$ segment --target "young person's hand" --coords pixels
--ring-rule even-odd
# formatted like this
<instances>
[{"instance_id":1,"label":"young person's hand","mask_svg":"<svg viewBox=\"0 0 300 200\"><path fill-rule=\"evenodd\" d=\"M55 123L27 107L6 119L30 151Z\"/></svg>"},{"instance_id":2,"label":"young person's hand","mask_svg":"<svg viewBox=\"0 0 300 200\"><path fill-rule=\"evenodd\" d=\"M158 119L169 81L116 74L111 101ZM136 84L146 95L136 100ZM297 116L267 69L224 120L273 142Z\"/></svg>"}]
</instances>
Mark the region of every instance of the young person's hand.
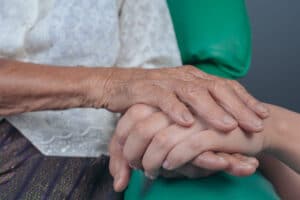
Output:
<instances>
[{"instance_id":1,"label":"young person's hand","mask_svg":"<svg viewBox=\"0 0 300 200\"><path fill-rule=\"evenodd\" d=\"M129 181L130 169L129 164L133 168L138 168L143 169L148 177L153 178L160 174L169 177L174 177L182 176L192 178L206 176L217 171L224 170L234 175L249 175L254 172L258 164L256 159L247 157L237 154L232 155L224 153L215 153L208 151L198 156L197 158L181 167L171 171L167 170L160 170L165 157L172 147L189 135L194 134L200 130L206 130L204 123L196 123L190 128L184 128L173 124L166 115L151 107L144 105L137 105L129 109L125 115L120 120L116 129L116 132L111 141L110 146L110 171L114 178L114 186L115 190L120 191L124 189ZM158 148L156 152L151 152L155 146L166 148ZM147 154L146 158L143 154ZM146 149L149 148L150 152Z\"/></svg>"}]
</instances>

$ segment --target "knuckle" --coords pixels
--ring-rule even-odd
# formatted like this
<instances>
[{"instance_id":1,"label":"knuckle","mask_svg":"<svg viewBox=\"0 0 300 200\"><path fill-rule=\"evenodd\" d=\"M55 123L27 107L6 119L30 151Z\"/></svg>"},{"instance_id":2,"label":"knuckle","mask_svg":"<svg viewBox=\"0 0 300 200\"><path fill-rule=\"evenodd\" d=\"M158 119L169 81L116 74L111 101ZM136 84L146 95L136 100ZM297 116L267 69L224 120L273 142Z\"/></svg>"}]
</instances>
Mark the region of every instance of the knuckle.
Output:
<instances>
[{"instance_id":1,"label":"knuckle","mask_svg":"<svg viewBox=\"0 0 300 200\"><path fill-rule=\"evenodd\" d=\"M214 81L215 83L215 87L216 91L223 91L229 88L229 87L226 81L222 80L218 80Z\"/></svg>"},{"instance_id":2,"label":"knuckle","mask_svg":"<svg viewBox=\"0 0 300 200\"><path fill-rule=\"evenodd\" d=\"M207 91L206 87L203 87L203 85L196 85L198 86L192 85L188 85L186 86L181 88L181 90L184 96L191 101L196 101L196 100L199 95L203 95L207 93Z\"/></svg>"}]
</instances>

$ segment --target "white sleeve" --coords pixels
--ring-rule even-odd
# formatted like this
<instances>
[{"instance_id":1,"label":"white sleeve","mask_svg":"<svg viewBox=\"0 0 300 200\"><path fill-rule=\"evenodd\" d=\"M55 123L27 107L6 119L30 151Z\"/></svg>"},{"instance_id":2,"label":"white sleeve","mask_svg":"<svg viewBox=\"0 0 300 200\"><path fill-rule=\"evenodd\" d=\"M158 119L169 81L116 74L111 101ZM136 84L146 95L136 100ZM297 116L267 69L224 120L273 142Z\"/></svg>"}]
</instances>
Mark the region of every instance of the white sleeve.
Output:
<instances>
[{"instance_id":1,"label":"white sleeve","mask_svg":"<svg viewBox=\"0 0 300 200\"><path fill-rule=\"evenodd\" d=\"M165 0L124 0L120 8L120 41L121 45L118 60L117 58L116 66L125 67L143 67L148 68L177 66L181 65L181 59L171 18L169 12L167 4Z\"/></svg>"}]
</instances>

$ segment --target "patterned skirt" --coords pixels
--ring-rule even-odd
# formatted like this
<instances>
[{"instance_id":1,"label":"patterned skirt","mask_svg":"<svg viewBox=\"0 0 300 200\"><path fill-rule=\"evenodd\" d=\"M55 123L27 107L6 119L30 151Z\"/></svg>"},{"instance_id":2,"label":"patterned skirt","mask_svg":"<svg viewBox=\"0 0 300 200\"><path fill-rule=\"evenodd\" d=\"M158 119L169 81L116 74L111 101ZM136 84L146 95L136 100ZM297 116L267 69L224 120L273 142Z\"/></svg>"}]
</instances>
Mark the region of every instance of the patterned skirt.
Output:
<instances>
[{"instance_id":1,"label":"patterned skirt","mask_svg":"<svg viewBox=\"0 0 300 200\"><path fill-rule=\"evenodd\" d=\"M81 158L59 157L47 157L42 155L23 135L5 120L0 123L0 200L60 200L64 199L68 200L119 200L123 199L123 194L114 192L112 185L112 177L110 176L108 167L109 159L106 155L99 158Z\"/></svg>"}]
</instances>

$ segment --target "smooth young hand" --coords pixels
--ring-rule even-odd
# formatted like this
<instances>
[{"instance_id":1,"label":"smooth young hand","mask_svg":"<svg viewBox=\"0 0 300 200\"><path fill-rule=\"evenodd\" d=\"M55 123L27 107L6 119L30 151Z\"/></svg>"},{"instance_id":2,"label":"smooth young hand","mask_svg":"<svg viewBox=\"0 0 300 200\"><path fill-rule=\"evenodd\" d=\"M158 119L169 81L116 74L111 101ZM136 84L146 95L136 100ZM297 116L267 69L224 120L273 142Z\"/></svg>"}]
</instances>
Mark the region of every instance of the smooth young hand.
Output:
<instances>
[{"instance_id":1,"label":"smooth young hand","mask_svg":"<svg viewBox=\"0 0 300 200\"><path fill-rule=\"evenodd\" d=\"M189 135L194 134L201 130L206 130L206 125L200 123L196 123L190 128L186 128L173 124L165 114L151 107L144 105L136 105L131 108L121 119L118 124L115 135L111 141L110 148L110 154L111 158L110 165L110 169L115 181L114 186L117 192L125 188L129 179L130 167L143 169L148 177L153 178L160 174L170 177L181 175L191 178L195 178L208 175L216 171L225 170L234 175L249 175L254 172L258 164L256 159L243 156L239 154L230 155L225 153L215 153L208 151L200 155L191 162L186 164L175 170L170 171L161 169L162 164L167 154L176 143L179 142Z\"/></svg>"}]
</instances>

